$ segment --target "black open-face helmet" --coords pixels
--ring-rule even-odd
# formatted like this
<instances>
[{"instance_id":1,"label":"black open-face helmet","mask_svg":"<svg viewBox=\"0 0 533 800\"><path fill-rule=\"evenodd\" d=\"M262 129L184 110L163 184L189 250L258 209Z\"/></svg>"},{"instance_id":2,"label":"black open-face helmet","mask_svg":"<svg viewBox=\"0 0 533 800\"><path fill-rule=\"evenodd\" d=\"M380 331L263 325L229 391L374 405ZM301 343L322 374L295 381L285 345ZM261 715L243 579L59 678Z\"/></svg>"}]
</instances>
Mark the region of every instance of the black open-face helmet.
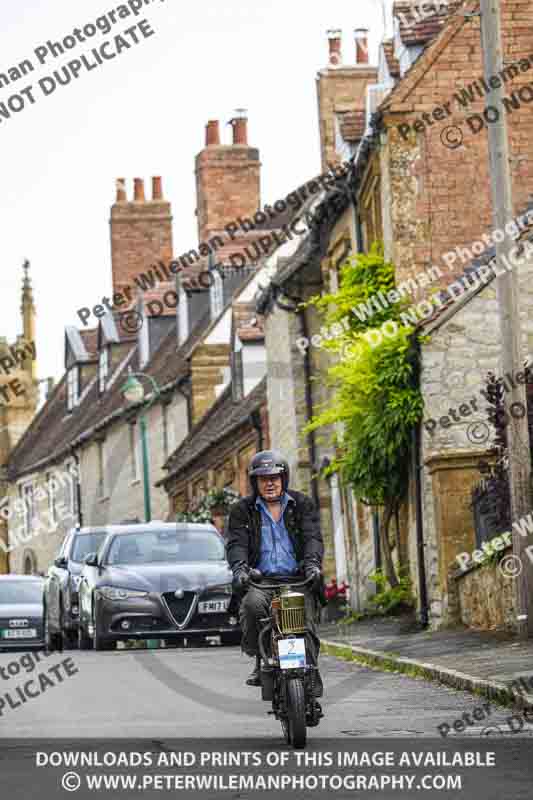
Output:
<instances>
[{"instance_id":1,"label":"black open-face helmet","mask_svg":"<svg viewBox=\"0 0 533 800\"><path fill-rule=\"evenodd\" d=\"M258 494L257 476L280 475L282 479L282 487L283 493L288 489L290 474L288 462L280 452L269 450L265 450L257 453L252 459L248 469L248 473L251 486L254 495Z\"/></svg>"}]
</instances>

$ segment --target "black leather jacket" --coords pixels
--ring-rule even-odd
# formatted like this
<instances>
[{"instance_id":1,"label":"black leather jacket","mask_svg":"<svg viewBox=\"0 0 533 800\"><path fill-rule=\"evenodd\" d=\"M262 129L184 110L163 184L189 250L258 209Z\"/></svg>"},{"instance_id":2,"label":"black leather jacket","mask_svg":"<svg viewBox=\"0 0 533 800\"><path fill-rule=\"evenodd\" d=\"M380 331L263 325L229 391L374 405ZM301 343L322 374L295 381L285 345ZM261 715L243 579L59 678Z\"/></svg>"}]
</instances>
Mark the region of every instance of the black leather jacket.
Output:
<instances>
[{"instance_id":1,"label":"black leather jacket","mask_svg":"<svg viewBox=\"0 0 533 800\"><path fill-rule=\"evenodd\" d=\"M227 560L234 574L243 566L256 567L260 556L262 514L255 504L255 497L248 496L231 506L226 532ZM321 531L319 514L310 498L299 492L288 489L287 493L296 501L287 505L283 517L289 536L293 545L297 562L301 562L304 570L311 565L321 568L324 549Z\"/></svg>"}]
</instances>

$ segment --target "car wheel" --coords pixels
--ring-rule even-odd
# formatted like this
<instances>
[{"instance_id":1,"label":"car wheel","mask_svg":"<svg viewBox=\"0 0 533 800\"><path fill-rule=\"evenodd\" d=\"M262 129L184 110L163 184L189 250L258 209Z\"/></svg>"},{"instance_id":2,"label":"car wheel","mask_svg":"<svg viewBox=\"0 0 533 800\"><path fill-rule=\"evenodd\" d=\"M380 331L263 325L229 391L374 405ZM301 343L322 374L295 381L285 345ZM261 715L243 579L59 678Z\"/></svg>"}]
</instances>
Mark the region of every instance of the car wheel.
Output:
<instances>
[{"instance_id":1,"label":"car wheel","mask_svg":"<svg viewBox=\"0 0 533 800\"><path fill-rule=\"evenodd\" d=\"M78 648L81 650L93 650L93 639L87 635L80 621L78 629Z\"/></svg>"},{"instance_id":2,"label":"car wheel","mask_svg":"<svg viewBox=\"0 0 533 800\"><path fill-rule=\"evenodd\" d=\"M44 634L45 650L50 653L57 650L61 652L62 650L61 644L59 640L58 634L53 634L50 629L49 619L46 607L44 609L43 620Z\"/></svg>"},{"instance_id":3,"label":"car wheel","mask_svg":"<svg viewBox=\"0 0 533 800\"><path fill-rule=\"evenodd\" d=\"M60 629L61 633L59 635L61 639L62 647L63 650L69 650L76 649L78 644L78 639L77 632L66 629L64 622L63 609L61 609L60 624Z\"/></svg>"},{"instance_id":4,"label":"car wheel","mask_svg":"<svg viewBox=\"0 0 533 800\"><path fill-rule=\"evenodd\" d=\"M104 640L98 630L98 623L96 617L94 617L93 630L94 630L93 637L93 646L95 651L107 651L116 649L117 644L116 640Z\"/></svg>"},{"instance_id":5,"label":"car wheel","mask_svg":"<svg viewBox=\"0 0 533 800\"><path fill-rule=\"evenodd\" d=\"M63 643L63 650L74 650L78 648L78 636L77 632L71 631L67 631L63 629L62 635Z\"/></svg>"},{"instance_id":6,"label":"car wheel","mask_svg":"<svg viewBox=\"0 0 533 800\"><path fill-rule=\"evenodd\" d=\"M221 643L224 645L240 645L241 641L241 631L234 633L227 633L221 634Z\"/></svg>"}]
</instances>

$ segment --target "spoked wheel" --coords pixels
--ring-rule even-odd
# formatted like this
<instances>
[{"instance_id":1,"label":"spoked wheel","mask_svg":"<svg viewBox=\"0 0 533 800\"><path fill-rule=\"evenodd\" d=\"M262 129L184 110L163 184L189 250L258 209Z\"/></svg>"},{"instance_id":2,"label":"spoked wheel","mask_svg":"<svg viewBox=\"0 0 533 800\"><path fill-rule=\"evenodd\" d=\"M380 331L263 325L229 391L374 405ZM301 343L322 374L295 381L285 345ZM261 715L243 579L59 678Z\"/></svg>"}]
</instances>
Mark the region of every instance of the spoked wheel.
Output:
<instances>
[{"instance_id":1,"label":"spoked wheel","mask_svg":"<svg viewBox=\"0 0 533 800\"><path fill-rule=\"evenodd\" d=\"M295 678L287 682L287 720L282 722L287 742L292 745L295 749L301 749L305 747L306 743L306 716L304 682L299 678Z\"/></svg>"}]
</instances>

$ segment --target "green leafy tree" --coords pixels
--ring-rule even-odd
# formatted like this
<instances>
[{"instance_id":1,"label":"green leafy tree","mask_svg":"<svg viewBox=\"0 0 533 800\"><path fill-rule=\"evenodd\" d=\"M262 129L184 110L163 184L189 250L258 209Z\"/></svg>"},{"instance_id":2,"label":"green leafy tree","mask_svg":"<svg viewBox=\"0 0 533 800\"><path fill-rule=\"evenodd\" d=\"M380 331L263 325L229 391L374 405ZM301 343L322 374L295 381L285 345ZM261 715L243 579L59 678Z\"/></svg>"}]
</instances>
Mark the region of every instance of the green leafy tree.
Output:
<instances>
[{"instance_id":1,"label":"green leafy tree","mask_svg":"<svg viewBox=\"0 0 533 800\"><path fill-rule=\"evenodd\" d=\"M337 447L338 456L328 468L329 472L338 471L344 481L350 484L356 497L365 504L384 507L380 531L380 538L386 576L392 589L399 584L394 567L388 535L391 520L407 493L412 430L422 417L423 401L419 387L419 358L412 327L398 326L395 335L382 336L379 344L372 345L364 335L369 329L350 317L350 324L329 340L325 346L342 358L328 370L327 380L334 389L333 396L306 428L306 432L334 425L333 442ZM313 301L316 306L326 310L326 323L337 321L348 312L356 297L362 297L366 291L354 278L367 280L370 258L377 276L370 269L373 286L387 284L391 290L390 277L392 265L386 263L378 248L374 248L370 256L359 256L345 265L341 273L341 284L338 292ZM388 309L388 319L396 319L402 304L398 303Z\"/></svg>"}]
</instances>

